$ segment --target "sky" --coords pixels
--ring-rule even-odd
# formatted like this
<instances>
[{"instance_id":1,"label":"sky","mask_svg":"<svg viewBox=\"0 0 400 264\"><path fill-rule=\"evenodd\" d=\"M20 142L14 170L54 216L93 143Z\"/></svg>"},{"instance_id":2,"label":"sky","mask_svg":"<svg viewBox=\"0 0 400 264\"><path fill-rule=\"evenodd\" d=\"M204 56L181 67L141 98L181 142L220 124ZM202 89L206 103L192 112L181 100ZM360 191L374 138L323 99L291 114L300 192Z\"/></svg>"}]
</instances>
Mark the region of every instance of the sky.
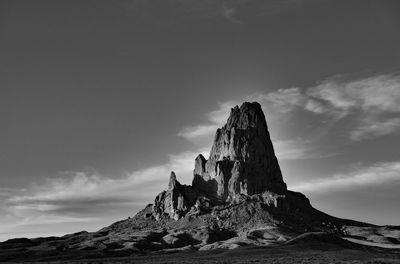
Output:
<instances>
[{"instance_id":1,"label":"sky","mask_svg":"<svg viewBox=\"0 0 400 264\"><path fill-rule=\"evenodd\" d=\"M95 231L116 221L132 216L155 198L158 193L167 188L169 174L173 169L182 183L191 184L195 156L199 153L208 156L216 129L224 124L232 107L245 101L257 101L262 105L285 182L291 190L303 192L316 208L335 216L379 224L400 225L400 147L400 2L383 0L139 0L104 1L100 0L61 1L57 0L1 0L0 8L0 241L15 237L34 237L66 234L83 230Z\"/></svg>"}]
</instances>

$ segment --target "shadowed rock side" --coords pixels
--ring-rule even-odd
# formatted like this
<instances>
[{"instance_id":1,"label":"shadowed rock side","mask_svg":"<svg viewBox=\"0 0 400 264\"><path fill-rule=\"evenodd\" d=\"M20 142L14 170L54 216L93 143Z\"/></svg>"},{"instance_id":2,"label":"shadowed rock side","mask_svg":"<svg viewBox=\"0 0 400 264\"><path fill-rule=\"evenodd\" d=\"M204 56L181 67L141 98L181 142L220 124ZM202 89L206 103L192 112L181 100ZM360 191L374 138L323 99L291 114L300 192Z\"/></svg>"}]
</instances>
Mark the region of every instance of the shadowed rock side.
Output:
<instances>
[{"instance_id":1,"label":"shadowed rock side","mask_svg":"<svg viewBox=\"0 0 400 264\"><path fill-rule=\"evenodd\" d=\"M209 198L204 195L198 190L191 186L183 185L179 183L174 172L171 172L168 190L164 191L157 195L154 202L152 209L152 214L156 220L160 220L161 218L166 216L175 220L177 220L181 217L187 214L198 214L202 210L208 209L213 205L219 204L215 198L211 197Z\"/></svg>"},{"instance_id":2,"label":"shadowed rock side","mask_svg":"<svg viewBox=\"0 0 400 264\"><path fill-rule=\"evenodd\" d=\"M306 241L317 242L321 240L354 248L351 241L362 241L378 245L385 244L395 249L400 243L400 232L398 227L380 227L355 221L336 218L319 211L312 207L309 201L303 194L287 190L273 149L264 115L258 103L245 103L240 107L233 108L227 122L222 128L217 130L208 161L200 154L195 160L194 176L192 186L184 185L179 182L174 172L171 173L168 188L156 196L154 203L147 206L133 217L115 223L96 232L81 232L56 238L15 239L0 243L0 261L20 259L27 260L50 258L60 259L75 256L90 258L95 257L124 256L134 254L145 254L152 252L199 251L217 249L233 249L247 245L266 246L285 246ZM319 232L303 236L297 236L310 232ZM337 237L346 237L346 242Z\"/></svg>"},{"instance_id":3,"label":"shadowed rock side","mask_svg":"<svg viewBox=\"0 0 400 264\"><path fill-rule=\"evenodd\" d=\"M217 130L208 161L201 154L196 158L194 172L193 187L204 192L217 197L223 200L233 200L238 194L252 195L266 191L270 191L279 194L284 194L286 191L286 185L283 181L281 171L271 142L265 117L259 104L245 102L240 108L237 106L232 109L226 124L221 128Z\"/></svg>"}]
</instances>

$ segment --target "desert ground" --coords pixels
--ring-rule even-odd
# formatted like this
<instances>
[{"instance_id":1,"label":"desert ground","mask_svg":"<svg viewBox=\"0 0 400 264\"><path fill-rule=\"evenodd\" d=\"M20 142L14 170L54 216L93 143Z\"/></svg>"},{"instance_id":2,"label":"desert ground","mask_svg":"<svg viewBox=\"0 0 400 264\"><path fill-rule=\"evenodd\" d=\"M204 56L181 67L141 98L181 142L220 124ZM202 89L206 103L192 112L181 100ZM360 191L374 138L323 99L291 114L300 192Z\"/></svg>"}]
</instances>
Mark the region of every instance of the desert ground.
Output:
<instances>
[{"instance_id":1,"label":"desert ground","mask_svg":"<svg viewBox=\"0 0 400 264\"><path fill-rule=\"evenodd\" d=\"M85 256L81 256L83 259L70 260L66 255L65 259L55 261L50 258L46 261L35 261L29 262L24 261L23 263L57 263L61 264L68 263L82 264L109 263L170 263L213 263L217 264L234 263L259 263L290 264L294 263L311 264L317 263L332 264L347 263L356 264L360 263L371 264L400 263L400 253L375 250L377 249L369 250L343 249L334 248L326 249L324 245L320 245L320 250L316 244L315 248L311 249L297 246L293 246L282 248L251 248L228 250L216 250L208 252L195 252L162 254L159 255L155 254L144 256L114 257L116 258L96 258L92 255L90 259L85 259ZM15 262L3 262L6 263L17 263Z\"/></svg>"},{"instance_id":2,"label":"desert ground","mask_svg":"<svg viewBox=\"0 0 400 264\"><path fill-rule=\"evenodd\" d=\"M311 264L315 263L334 264L344 263L359 264L357 263L370 264L400 263L400 249L396 248L392 249L367 246L350 242L336 241L326 241L313 236L305 236L290 243L279 246L265 247L245 246L230 250L226 249L221 249L206 251L195 251L189 249L185 251L173 251L160 253L154 252L149 252L138 255L129 255L129 252L121 252L120 255L98 257L100 252L81 251L71 252L64 254L56 253L52 255L47 254L44 256L39 253L31 256L28 260L24 256L24 252L20 252L20 260L14 256L11 262L5 261L1 263L51 263L56 264L73 263L77 264L112 263L192 263L213 263L217 264L230 263L260 263L289 264L294 263Z\"/></svg>"}]
</instances>

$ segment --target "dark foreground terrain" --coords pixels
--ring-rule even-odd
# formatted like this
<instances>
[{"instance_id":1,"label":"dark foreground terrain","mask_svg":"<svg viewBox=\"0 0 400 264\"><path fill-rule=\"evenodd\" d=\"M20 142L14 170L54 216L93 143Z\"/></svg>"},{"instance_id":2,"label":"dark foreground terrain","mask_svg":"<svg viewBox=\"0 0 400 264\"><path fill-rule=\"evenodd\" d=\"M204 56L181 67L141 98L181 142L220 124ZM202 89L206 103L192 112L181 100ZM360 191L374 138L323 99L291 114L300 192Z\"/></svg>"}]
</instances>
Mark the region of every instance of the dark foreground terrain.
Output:
<instances>
[{"instance_id":1,"label":"dark foreground terrain","mask_svg":"<svg viewBox=\"0 0 400 264\"><path fill-rule=\"evenodd\" d=\"M193 249L188 249L184 251L174 251L158 253L156 252L144 252L140 254L132 252L122 252L113 256L109 254L105 255L100 252L80 251L67 252L63 253L57 252L53 254L40 254L40 251L35 254L30 254L27 259L27 251L16 252L11 258L13 261L7 262L4 254L0 262L5 263L90 263L199 263L281 263L285 264L294 263L324 263L328 264L349 263L355 264L360 263L378 264L389 263L400 263L400 249L391 249L367 246L353 243L331 234L321 233L309 233L297 237L284 244L277 246L263 247L249 246L239 247L235 249L220 249L205 251L196 251Z\"/></svg>"},{"instance_id":2,"label":"dark foreground terrain","mask_svg":"<svg viewBox=\"0 0 400 264\"><path fill-rule=\"evenodd\" d=\"M102 264L110 263L270 263L281 264L301 263L305 264L320 263L329 264L350 263L354 264L361 263L375 264L392 263L400 263L400 254L393 251L371 249L367 250L337 248L320 244L313 248L295 245L276 248L255 247L230 250L216 250L205 252L192 252L164 254L154 254L143 256L115 257L116 258L95 258L85 259L85 255L79 256L83 258L72 260L65 255L61 261L50 257L46 260L43 259L37 262L33 259L22 263L28 263L32 262L39 263L104 263ZM4 263L15 263L20 261L17 260ZM72 258L78 258L75 254Z\"/></svg>"}]
</instances>

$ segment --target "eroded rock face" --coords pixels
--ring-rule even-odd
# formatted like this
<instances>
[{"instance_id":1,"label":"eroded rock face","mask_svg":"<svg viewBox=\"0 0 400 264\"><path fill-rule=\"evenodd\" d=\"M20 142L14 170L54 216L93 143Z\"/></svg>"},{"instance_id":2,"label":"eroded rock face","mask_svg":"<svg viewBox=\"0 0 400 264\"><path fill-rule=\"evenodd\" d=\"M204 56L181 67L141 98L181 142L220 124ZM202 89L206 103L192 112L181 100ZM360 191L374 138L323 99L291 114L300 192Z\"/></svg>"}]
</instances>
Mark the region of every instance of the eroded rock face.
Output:
<instances>
[{"instance_id":1,"label":"eroded rock face","mask_svg":"<svg viewBox=\"0 0 400 264\"><path fill-rule=\"evenodd\" d=\"M171 171L170 180L168 186L168 190L164 191L157 195L154 202L153 209L153 216L158 220L161 216L166 215L174 219L179 219L179 217L187 211L190 203L193 203L192 199L196 194L190 190L184 190L188 187L182 185L177 181L175 173Z\"/></svg>"},{"instance_id":2,"label":"eroded rock face","mask_svg":"<svg viewBox=\"0 0 400 264\"><path fill-rule=\"evenodd\" d=\"M237 106L232 109L226 124L221 128L217 130L208 161L200 154L195 161L194 177L192 186L201 191L217 197L223 200L230 200L235 198L239 194L250 195L270 191L279 194L284 194L287 189L286 185L283 180L280 168L273 148L265 118L260 105L257 103L252 103L244 102L240 108Z\"/></svg>"},{"instance_id":3,"label":"eroded rock face","mask_svg":"<svg viewBox=\"0 0 400 264\"><path fill-rule=\"evenodd\" d=\"M164 191L157 195L154 202L152 210L152 214L157 221L164 216L177 220L188 213L197 214L205 210L214 204L211 200L203 195L197 190L190 186L180 184L176 177L175 173L171 171L170 180L168 186L168 190Z\"/></svg>"}]
</instances>

